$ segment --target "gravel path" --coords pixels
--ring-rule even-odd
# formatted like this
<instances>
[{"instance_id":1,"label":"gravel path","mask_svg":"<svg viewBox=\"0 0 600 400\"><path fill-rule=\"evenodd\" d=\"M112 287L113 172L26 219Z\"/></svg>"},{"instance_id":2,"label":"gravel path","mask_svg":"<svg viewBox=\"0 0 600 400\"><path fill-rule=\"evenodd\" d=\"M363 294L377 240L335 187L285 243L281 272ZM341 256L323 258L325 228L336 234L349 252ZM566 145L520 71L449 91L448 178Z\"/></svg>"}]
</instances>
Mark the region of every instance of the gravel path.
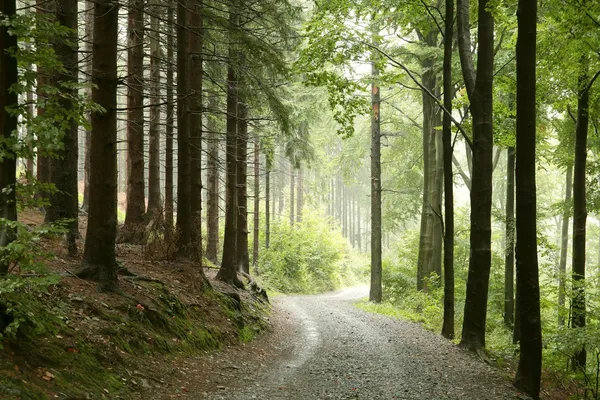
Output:
<instances>
[{"instance_id":1,"label":"gravel path","mask_svg":"<svg viewBox=\"0 0 600 400\"><path fill-rule=\"evenodd\" d=\"M367 288L345 289L339 293L314 296L283 296L275 298L274 332L258 350L259 356L244 357L243 353L221 359L220 369L225 372L211 376L208 390L201 397L215 400L274 399L488 399L515 399L526 398L515 390L507 380L490 367L441 337L425 330L416 324L365 312L353 306L352 302L367 295Z\"/></svg>"}]
</instances>

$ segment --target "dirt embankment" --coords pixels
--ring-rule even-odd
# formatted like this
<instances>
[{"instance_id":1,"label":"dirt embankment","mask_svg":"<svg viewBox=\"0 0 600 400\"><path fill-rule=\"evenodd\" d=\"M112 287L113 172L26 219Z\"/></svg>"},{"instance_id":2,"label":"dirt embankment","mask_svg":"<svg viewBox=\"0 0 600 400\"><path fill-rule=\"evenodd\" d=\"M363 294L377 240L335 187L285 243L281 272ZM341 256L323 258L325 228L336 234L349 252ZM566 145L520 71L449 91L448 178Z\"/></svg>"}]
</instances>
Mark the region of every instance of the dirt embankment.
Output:
<instances>
[{"instance_id":1,"label":"dirt embankment","mask_svg":"<svg viewBox=\"0 0 600 400\"><path fill-rule=\"evenodd\" d=\"M122 294L99 293L93 283L76 278L68 273L78 268L81 258L67 258L59 239L40 242L40 252L55 252L54 257L44 262L50 270L46 273L19 271L25 277L17 289L7 292L4 286L0 288L0 399L45 399L49 398L78 399L128 399L136 397L157 398L151 394L173 377L185 373L185 365L179 361L250 340L265 327L269 306L248 292L240 291L232 296L232 288L214 280L214 271L202 271L193 263L148 259L148 250L141 246L117 245L118 260L122 267L119 282ZM188 388L168 385L172 395L186 392ZM39 216L29 214L27 223L38 224Z\"/></svg>"}]
</instances>

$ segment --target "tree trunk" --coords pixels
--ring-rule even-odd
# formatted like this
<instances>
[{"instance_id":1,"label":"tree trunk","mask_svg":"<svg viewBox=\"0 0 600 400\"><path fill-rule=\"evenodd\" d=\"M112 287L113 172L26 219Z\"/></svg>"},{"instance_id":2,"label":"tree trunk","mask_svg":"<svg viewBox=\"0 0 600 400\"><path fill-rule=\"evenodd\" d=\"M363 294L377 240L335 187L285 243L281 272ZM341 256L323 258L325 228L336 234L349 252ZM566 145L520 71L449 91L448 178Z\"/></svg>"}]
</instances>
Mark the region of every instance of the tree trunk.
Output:
<instances>
[{"instance_id":1,"label":"tree trunk","mask_svg":"<svg viewBox=\"0 0 600 400\"><path fill-rule=\"evenodd\" d=\"M174 63L174 49L173 40L174 36L173 27L175 26L174 15L174 2L169 0L167 8L167 27L168 31L167 35L167 61L168 67L166 73L166 123L165 154L165 203L164 207L165 217L165 238L170 242L173 229L174 218L173 211L173 148L174 126L174 100L173 93L174 79L172 66Z\"/></svg>"},{"instance_id":2,"label":"tree trunk","mask_svg":"<svg viewBox=\"0 0 600 400\"><path fill-rule=\"evenodd\" d=\"M118 20L118 5L108 0L96 0L94 10L94 45L92 81L95 86L92 91L92 100L104 109L104 112L95 111L91 113L92 131L91 140L90 201L88 223L84 252L82 269L78 272L78 276L99 282L101 291L115 291L118 285L117 274L117 265L115 257L115 246L117 227L117 154L116 150L117 136L117 46Z\"/></svg>"},{"instance_id":3,"label":"tree trunk","mask_svg":"<svg viewBox=\"0 0 600 400\"><path fill-rule=\"evenodd\" d=\"M515 256L514 252L515 246L515 221L514 217L515 195L515 147L509 147L507 151L507 171L506 204L505 238L506 243L505 256L505 267L504 276L505 280L504 289L504 322L507 327L512 327L514 322L514 266Z\"/></svg>"},{"instance_id":4,"label":"tree trunk","mask_svg":"<svg viewBox=\"0 0 600 400\"><path fill-rule=\"evenodd\" d=\"M85 41L84 50L87 54L84 68L86 76L91 78L92 72L93 33L94 31L94 2L91 0L85 0L85 6L86 10L84 18L85 18ZM87 212L89 209L90 159L91 145L91 129L86 130L84 153L84 188L83 195L82 210ZM92 85L88 83L85 90L87 95L91 100L92 94ZM91 127L91 114L88 113L86 117Z\"/></svg>"},{"instance_id":5,"label":"tree trunk","mask_svg":"<svg viewBox=\"0 0 600 400\"><path fill-rule=\"evenodd\" d=\"M238 270L249 274L248 224L248 211L247 180L247 159L248 131L248 107L244 100L239 97L238 104L237 159L237 195L238 199L237 204L237 243L236 248L237 252Z\"/></svg>"},{"instance_id":6,"label":"tree trunk","mask_svg":"<svg viewBox=\"0 0 600 400\"><path fill-rule=\"evenodd\" d=\"M55 158L49 159L49 181L54 184L57 190L50 195L50 204L47 208L45 222L56 222L62 220L67 220L67 244L69 255L73 257L77 255L77 246L76 241L79 235L78 222L78 184L77 180L78 144L78 125L76 119L70 118L67 122L67 127L63 130L62 147L57 153ZM54 45L54 49L65 71L54 73L52 78L54 87L59 87L63 84L71 84L74 88L77 83L78 60L77 41L77 0L58 0L55 5L55 11L57 22L63 27L73 30L73 36L57 39ZM74 108L72 102L68 96L62 96L55 100L66 113L72 113ZM76 89L68 89L66 85L62 90L67 90L71 96L76 96Z\"/></svg>"},{"instance_id":7,"label":"tree trunk","mask_svg":"<svg viewBox=\"0 0 600 400\"><path fill-rule=\"evenodd\" d=\"M303 215L304 195L304 171L301 165L298 170L298 182L297 197L296 222L302 222Z\"/></svg>"},{"instance_id":8,"label":"tree trunk","mask_svg":"<svg viewBox=\"0 0 600 400\"><path fill-rule=\"evenodd\" d=\"M380 90L378 83L379 71L374 60L372 61L371 68L373 79L371 90L371 181L371 275L369 299L371 302L380 303L382 300L382 239L381 192L381 162L380 107L381 103Z\"/></svg>"},{"instance_id":9,"label":"tree trunk","mask_svg":"<svg viewBox=\"0 0 600 400\"><path fill-rule=\"evenodd\" d=\"M453 177L452 164L453 151L452 140L452 125L451 116L444 112L442 138L443 142L444 206L444 226L445 230L443 238L444 298L443 305L444 309L442 331L443 336L450 339L454 339L454 317L455 313L454 306L454 219ZM448 112L452 114L452 102L454 95L454 90L452 78L452 62L453 44L454 20L454 0L445 0L445 20L443 74L443 98L444 106Z\"/></svg>"},{"instance_id":10,"label":"tree trunk","mask_svg":"<svg viewBox=\"0 0 600 400\"><path fill-rule=\"evenodd\" d=\"M162 56L160 46L160 35L159 14L160 10L157 6L153 6L153 11L150 18L150 31L149 35L150 43L150 77L149 88L150 94L149 98L150 108L148 157L148 207L147 212L149 217L153 219L158 218L162 218L162 203L160 187L160 120L161 116L160 107L161 100L160 96L161 62Z\"/></svg>"},{"instance_id":11,"label":"tree trunk","mask_svg":"<svg viewBox=\"0 0 600 400\"><path fill-rule=\"evenodd\" d=\"M201 161L202 149L202 115L203 59L202 54L203 44L202 29L203 21L201 13L201 2L192 2L190 6L190 61L188 73L188 80L191 90L189 103L190 107L189 126L189 145L190 171L188 181L190 186L189 191L190 212L191 217L190 224L190 238L191 242L190 253L195 260L202 260L202 238L201 234L202 212L202 165Z\"/></svg>"},{"instance_id":12,"label":"tree trunk","mask_svg":"<svg viewBox=\"0 0 600 400\"><path fill-rule=\"evenodd\" d=\"M493 136L493 106L494 20L488 6L489 0L479 0L478 15L478 46L477 71L475 76L469 47L465 48L465 42L470 43L468 17L469 5L468 0L458 0L458 24L459 52L473 120L473 160L472 185L470 193L471 201L470 236L470 254L461 345L472 351L481 352L485 347L485 333L489 279L491 264L491 223Z\"/></svg>"},{"instance_id":13,"label":"tree trunk","mask_svg":"<svg viewBox=\"0 0 600 400\"><path fill-rule=\"evenodd\" d=\"M237 248L236 216L238 211L237 204L237 179L236 175L237 169L237 137L238 103L238 92L236 71L237 55L233 43L229 44L229 61L227 80L227 106L226 141L226 211L222 263L217 275L217 279L236 286L241 286L241 282L237 276ZM229 8L229 23L231 32L234 32L239 24L239 15L236 9L237 2Z\"/></svg>"},{"instance_id":14,"label":"tree trunk","mask_svg":"<svg viewBox=\"0 0 600 400\"><path fill-rule=\"evenodd\" d=\"M144 159L144 111L143 107L144 91L144 0L130 0L128 15L128 37L127 116L127 181L126 196L127 200L125 221L119 241L139 244L143 241L144 233L145 196Z\"/></svg>"},{"instance_id":15,"label":"tree trunk","mask_svg":"<svg viewBox=\"0 0 600 400\"><path fill-rule=\"evenodd\" d=\"M207 119L207 128L208 132L207 145L208 156L207 159L207 167L208 171L207 175L207 235L206 258L216 264L217 262L217 257L219 241L219 162L220 162L218 129L215 120L216 116L209 116ZM217 109L217 95L213 93L209 98L209 107L212 111Z\"/></svg>"},{"instance_id":16,"label":"tree trunk","mask_svg":"<svg viewBox=\"0 0 600 400\"><path fill-rule=\"evenodd\" d=\"M290 163L290 212L289 217L290 225L293 226L295 221L295 170L294 166Z\"/></svg>"},{"instance_id":17,"label":"tree trunk","mask_svg":"<svg viewBox=\"0 0 600 400\"><path fill-rule=\"evenodd\" d=\"M417 266L417 290L428 291L427 280L435 270L434 259L435 248L434 227L436 223L436 199L439 195L437 191L436 146L435 116L436 104L429 94L436 92L436 74L434 70L434 59L430 57L423 61L424 72L422 76L422 84L428 90L422 92L423 114L423 191L422 204L419 247ZM437 31L432 30L425 39L425 43L429 46L435 46L437 41Z\"/></svg>"},{"instance_id":18,"label":"tree trunk","mask_svg":"<svg viewBox=\"0 0 600 400\"><path fill-rule=\"evenodd\" d=\"M565 205L562 218L561 241L561 249L559 267L559 283L558 304L559 308L558 321L558 326L564 326L565 322L564 314L562 311L565 305L565 301L566 287L565 283L566 277L566 268L568 252L569 232L569 224L570 214L569 210L573 188L573 165L568 165L566 173L565 198Z\"/></svg>"},{"instance_id":19,"label":"tree trunk","mask_svg":"<svg viewBox=\"0 0 600 400\"><path fill-rule=\"evenodd\" d=\"M259 225L260 221L259 217L260 213L260 168L259 137L257 135L254 142L254 202L253 225L253 265L256 272L258 267L259 245Z\"/></svg>"},{"instance_id":20,"label":"tree trunk","mask_svg":"<svg viewBox=\"0 0 600 400\"><path fill-rule=\"evenodd\" d=\"M362 252L362 241L361 222L361 208L359 203L357 199L357 245L360 252Z\"/></svg>"},{"instance_id":21,"label":"tree trunk","mask_svg":"<svg viewBox=\"0 0 600 400\"><path fill-rule=\"evenodd\" d=\"M269 250L270 244L270 203L269 205L270 199L270 190L271 192L270 183L270 177L271 173L268 165L267 167L265 179L265 248Z\"/></svg>"},{"instance_id":22,"label":"tree trunk","mask_svg":"<svg viewBox=\"0 0 600 400\"><path fill-rule=\"evenodd\" d=\"M586 173L587 143L589 119L588 113L589 103L588 76L589 60L585 54L581 59L581 73L579 77L578 103L573 186L573 243L572 266L572 317L571 324L572 328L582 328L586 326L585 272L586 266L586 221L587 215L586 192ZM575 370L585 370L586 364L586 350L583 348L572 357L572 365Z\"/></svg>"},{"instance_id":23,"label":"tree trunk","mask_svg":"<svg viewBox=\"0 0 600 400\"><path fill-rule=\"evenodd\" d=\"M536 202L536 152L536 56L537 0L519 0L518 11L518 37L516 49L517 95L516 144L518 151L516 162L516 220L517 240L516 247L517 261L516 265L517 275L517 298L521 330L519 363L516 376L515 386L530 395L535 399L539 398L542 361L542 343L538 262L536 222L537 215Z\"/></svg>"},{"instance_id":24,"label":"tree trunk","mask_svg":"<svg viewBox=\"0 0 600 400\"><path fill-rule=\"evenodd\" d=\"M13 136L13 132L17 130L18 123L16 115L8 112L6 108L16 106L18 102L17 93L12 90L12 86L18 83L17 60L11 56L11 51L17 50L17 37L9 33L9 27L3 23L0 27L0 77L1 81L0 90L0 137L10 143ZM17 221L16 186L16 174L17 156L12 145L2 150L6 152L0 161L0 217L10 221ZM4 261L4 248L10 244L15 238L15 230L4 224L0 224L0 276L6 275L9 267L8 262ZM0 3L0 13L7 18L13 18L16 14L16 0L5 0Z\"/></svg>"},{"instance_id":25,"label":"tree trunk","mask_svg":"<svg viewBox=\"0 0 600 400\"><path fill-rule=\"evenodd\" d=\"M177 156L177 218L176 225L178 250L180 255L189 256L191 237L191 227L192 223L190 189L190 106L188 97L190 84L188 80L189 76L190 61L188 4L186 0L178 0L177 5L177 117Z\"/></svg>"}]
</instances>

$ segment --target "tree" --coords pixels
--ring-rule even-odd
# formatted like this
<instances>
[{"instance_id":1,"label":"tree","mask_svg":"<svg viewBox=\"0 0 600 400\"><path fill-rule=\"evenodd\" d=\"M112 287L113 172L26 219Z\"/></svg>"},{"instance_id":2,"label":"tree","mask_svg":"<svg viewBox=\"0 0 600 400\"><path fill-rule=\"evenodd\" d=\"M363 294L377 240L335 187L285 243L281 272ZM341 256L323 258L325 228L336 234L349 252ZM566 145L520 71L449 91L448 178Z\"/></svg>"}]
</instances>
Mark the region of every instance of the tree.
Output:
<instances>
[{"instance_id":1,"label":"tree","mask_svg":"<svg viewBox=\"0 0 600 400\"><path fill-rule=\"evenodd\" d=\"M123 233L119 239L124 242L128 242L140 244L143 240L144 234L144 217L146 210L145 196L144 159L144 111L143 107L144 91L144 0L130 0L128 14L128 33L127 120L127 187L126 194L127 200L126 213Z\"/></svg>"},{"instance_id":2,"label":"tree","mask_svg":"<svg viewBox=\"0 0 600 400\"><path fill-rule=\"evenodd\" d=\"M202 125L203 77L203 20L201 3L195 1L190 4L189 37L190 42L188 80L190 87L190 98L189 103L190 107L189 124L189 174L188 179L189 191L189 198L183 200L190 203L189 209L190 215L190 248L191 255L197 260L202 260L201 216L202 200L202 165L201 161L202 149L202 139L203 129ZM180 200L178 196L178 204Z\"/></svg>"},{"instance_id":3,"label":"tree","mask_svg":"<svg viewBox=\"0 0 600 400\"><path fill-rule=\"evenodd\" d=\"M517 154L516 163L516 229L517 233L516 254L518 316L520 323L520 354L515 383L516 387L531 395L535 399L539 398L542 362L542 344L539 279L537 251L536 207L536 57L537 17L537 0L519 0L518 11L518 36L516 48L517 80L517 106L516 139Z\"/></svg>"},{"instance_id":4,"label":"tree","mask_svg":"<svg viewBox=\"0 0 600 400\"><path fill-rule=\"evenodd\" d=\"M13 91L13 85L17 85L18 79L17 61L10 51L17 48L17 37L9 32L10 25L4 22L0 26L0 124L2 144L0 146L0 218L6 221L0 221L0 257L0 276L6 275L8 271L8 265L4 258L4 248L10 244L15 238L15 232L10 223L17 221L16 187L16 175L17 155L11 144L17 129L17 116L8 109L17 104L17 92ZM0 12L4 18L10 19L16 16L16 0L7 0L0 3Z\"/></svg>"},{"instance_id":5,"label":"tree","mask_svg":"<svg viewBox=\"0 0 600 400\"><path fill-rule=\"evenodd\" d=\"M575 138L575 148L573 190L573 243L572 266L572 312L571 327L576 328L582 328L586 326L585 272L586 266L586 220L587 216L586 189L587 144L589 124L589 90L593 82L589 77L589 60L587 55L582 55L580 61L580 73L578 81L578 97L577 120ZM573 356L572 365L574 369L586 369L586 350L583 348Z\"/></svg>"},{"instance_id":6,"label":"tree","mask_svg":"<svg viewBox=\"0 0 600 400\"><path fill-rule=\"evenodd\" d=\"M94 45L92 81L95 86L92 91L92 100L104 109L104 111L95 110L91 114L92 127L90 160L91 164L90 179L90 201L88 223L82 267L76 274L80 277L97 281L101 290L108 291L115 291L118 285L115 246L117 227L117 155L116 151L117 133L117 43L118 21L118 5L108 0L97 0L94 9Z\"/></svg>"},{"instance_id":7,"label":"tree","mask_svg":"<svg viewBox=\"0 0 600 400\"><path fill-rule=\"evenodd\" d=\"M165 236L169 238L173 231L173 225L174 221L173 208L174 199L173 192L173 148L174 126L174 112L173 89L174 78L172 65L174 64L174 50L173 41L174 35L173 28L175 24L173 11L174 7L173 1L169 0L167 10L167 62L169 66L166 73L166 111L165 166L165 180L164 184L165 190L165 203L164 207L165 213Z\"/></svg>"},{"instance_id":8,"label":"tree","mask_svg":"<svg viewBox=\"0 0 600 400\"><path fill-rule=\"evenodd\" d=\"M151 219L162 218L162 203L160 187L160 104L160 90L161 68L160 64L162 56L160 45L159 4L154 4L151 8L149 40L150 42L150 68L149 97L150 109L149 132L148 155L148 201L147 214Z\"/></svg>"},{"instance_id":9,"label":"tree","mask_svg":"<svg viewBox=\"0 0 600 400\"><path fill-rule=\"evenodd\" d=\"M77 175L78 143L77 120L72 99L76 96L78 54L77 53L77 2L73 0L60 0L55 3L55 15L58 23L69 30L70 34L66 37L56 38L54 45L55 51L62 66L62 71L55 72L52 77L52 85L62 90L60 97L56 100L57 104L67 116L67 120L60 123L58 127L63 133L62 146L54 158L49 159L49 181L55 185L56 190L50 196L50 204L46 211L45 222L66 221L68 251L71 256L77 256L77 247L76 240L79 234L78 223L78 198Z\"/></svg>"},{"instance_id":10,"label":"tree","mask_svg":"<svg viewBox=\"0 0 600 400\"><path fill-rule=\"evenodd\" d=\"M219 240L219 167L218 163L220 159L219 140L216 123L214 115L209 115L207 119L207 183L207 229L206 258L213 263L217 263L217 256ZM208 101L208 106L212 113L217 110L217 97L215 93L210 93Z\"/></svg>"},{"instance_id":11,"label":"tree","mask_svg":"<svg viewBox=\"0 0 600 400\"><path fill-rule=\"evenodd\" d=\"M559 273L558 304L559 308L564 307L566 290L565 285L566 273L566 269L568 250L569 234L570 204L572 196L573 176L573 167L570 163L566 170L565 195L565 202L564 211L562 216L561 239L561 245L559 267ZM565 320L564 315L559 309L558 322L558 326L564 326Z\"/></svg>"},{"instance_id":12,"label":"tree","mask_svg":"<svg viewBox=\"0 0 600 400\"><path fill-rule=\"evenodd\" d=\"M491 214L492 192L493 104L494 48L494 18L489 8L490 4L489 0L479 0L478 13L478 45L477 70L473 64L469 26L469 0L457 0L457 21L459 52L464 80L469 100L473 123L473 169L471 186L470 251L468 275L461 345L473 351L480 352L485 346L485 331L490 270L491 266Z\"/></svg>"},{"instance_id":13,"label":"tree","mask_svg":"<svg viewBox=\"0 0 600 400\"><path fill-rule=\"evenodd\" d=\"M382 301L382 241L381 202L381 130L380 112L381 100L380 89L377 82L379 74L379 70L376 64L376 58L374 54L374 58L371 62L371 72L373 79L371 86L371 192L371 276L369 300L373 302L378 303Z\"/></svg>"},{"instance_id":14,"label":"tree","mask_svg":"<svg viewBox=\"0 0 600 400\"><path fill-rule=\"evenodd\" d=\"M515 256L514 252L515 244L515 221L514 217L515 195L515 148L510 146L507 150L507 178L506 201L506 212L505 231L506 239L505 264L504 307L504 322L507 327L512 327L514 320L514 262Z\"/></svg>"},{"instance_id":15,"label":"tree","mask_svg":"<svg viewBox=\"0 0 600 400\"><path fill-rule=\"evenodd\" d=\"M230 39L229 56L227 74L227 97L226 146L226 205L225 226L221 267L216 278L233 285L241 286L241 282L237 276L238 267L237 254L237 243L236 232L237 222L236 218L237 212L237 152L238 112L238 93L236 69L236 57L237 53L232 39ZM233 35L239 24L239 16L235 6L231 4L229 12L229 32Z\"/></svg>"},{"instance_id":16,"label":"tree","mask_svg":"<svg viewBox=\"0 0 600 400\"><path fill-rule=\"evenodd\" d=\"M248 133L248 106L243 97L239 95L238 102L237 137L236 150L237 158L236 162L237 198L236 238L237 264L237 270L247 273L249 273L248 225L248 206L247 183Z\"/></svg>"},{"instance_id":17,"label":"tree","mask_svg":"<svg viewBox=\"0 0 600 400\"><path fill-rule=\"evenodd\" d=\"M454 91L452 79L452 63L454 20L454 0L445 0L445 20L444 45L443 80L444 106L448 112L443 114L443 140L444 204L444 252L443 256L444 274L444 311L442 331L443 336L450 339L454 338L454 196L453 189L454 185L452 167L452 125L451 116Z\"/></svg>"},{"instance_id":18,"label":"tree","mask_svg":"<svg viewBox=\"0 0 600 400\"><path fill-rule=\"evenodd\" d=\"M180 255L188 255L191 238L192 223L190 189L190 124L189 75L190 38L188 29L189 23L189 6L186 0L178 0L177 5L177 120L177 134L178 148L177 153L178 157L177 162L178 173L177 178L177 215L176 228Z\"/></svg>"}]
</instances>

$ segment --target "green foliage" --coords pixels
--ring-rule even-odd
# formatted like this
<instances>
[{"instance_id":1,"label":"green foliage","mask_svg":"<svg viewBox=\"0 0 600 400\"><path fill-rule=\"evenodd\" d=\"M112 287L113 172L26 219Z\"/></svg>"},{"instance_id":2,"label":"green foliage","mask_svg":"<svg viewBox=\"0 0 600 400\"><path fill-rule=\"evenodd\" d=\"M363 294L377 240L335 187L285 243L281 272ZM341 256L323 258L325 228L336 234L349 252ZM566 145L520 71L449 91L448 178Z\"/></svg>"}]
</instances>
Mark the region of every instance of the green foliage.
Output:
<instances>
[{"instance_id":1,"label":"green foliage","mask_svg":"<svg viewBox=\"0 0 600 400\"><path fill-rule=\"evenodd\" d=\"M271 241L269 249L262 249L259 265L262 278L269 287L273 287L277 291L289 293L318 293L336 289L343 285L353 284L364 278L365 264L358 256L350 257L347 241L341 235L339 231L330 226L322 215L306 210L303 217L303 221L292 226L282 221L275 222L271 228Z\"/></svg>"},{"instance_id":2,"label":"green foliage","mask_svg":"<svg viewBox=\"0 0 600 400\"><path fill-rule=\"evenodd\" d=\"M66 226L68 220L59 221L55 223L31 227L19 221L11 221L0 217L0 229L7 229L15 234L14 240L4 247L0 249L0 260L3 264L8 265L9 272L16 272L17 268L23 271L46 272L43 262L52 256L48 251L40 246L41 239L56 237L66 232Z\"/></svg>"},{"instance_id":3,"label":"green foliage","mask_svg":"<svg viewBox=\"0 0 600 400\"><path fill-rule=\"evenodd\" d=\"M4 338L16 339L24 335L37 336L54 332L62 325L61 320L52 311L47 309L45 303L39 299L48 296L48 290L51 285L55 285L61 280L58 275L24 278L14 275L10 275L0 280L0 340Z\"/></svg>"}]
</instances>

